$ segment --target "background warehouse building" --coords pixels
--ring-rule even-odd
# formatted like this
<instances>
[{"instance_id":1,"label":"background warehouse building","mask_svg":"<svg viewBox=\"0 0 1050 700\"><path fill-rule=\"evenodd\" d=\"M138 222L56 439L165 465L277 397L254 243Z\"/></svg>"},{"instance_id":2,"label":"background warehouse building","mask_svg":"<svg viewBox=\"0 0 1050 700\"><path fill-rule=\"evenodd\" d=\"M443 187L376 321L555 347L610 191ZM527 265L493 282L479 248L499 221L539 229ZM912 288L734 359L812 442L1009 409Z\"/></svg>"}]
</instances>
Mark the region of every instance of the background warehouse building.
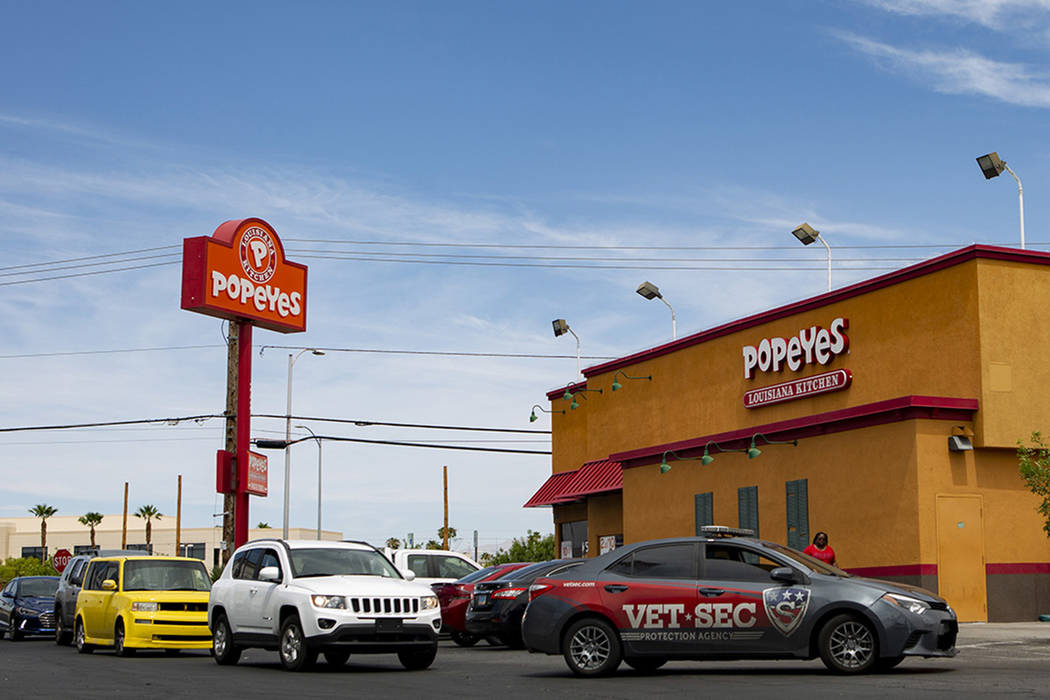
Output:
<instances>
[{"instance_id":1,"label":"background warehouse building","mask_svg":"<svg viewBox=\"0 0 1050 700\"><path fill-rule=\"evenodd\" d=\"M854 573L924 586L946 597L964 621L1028 620L1050 611L1050 544L1036 509L1039 501L1025 487L1018 474L1016 446L1035 430L1050 431L1050 322L1050 254L974 245L917 265L585 369L586 382L550 392L554 472L525 506L552 506L557 535L565 552L594 554L625 542L693 534L709 523L748 526L764 538L802 549L818 529L828 532L840 566Z\"/></svg>"}]
</instances>

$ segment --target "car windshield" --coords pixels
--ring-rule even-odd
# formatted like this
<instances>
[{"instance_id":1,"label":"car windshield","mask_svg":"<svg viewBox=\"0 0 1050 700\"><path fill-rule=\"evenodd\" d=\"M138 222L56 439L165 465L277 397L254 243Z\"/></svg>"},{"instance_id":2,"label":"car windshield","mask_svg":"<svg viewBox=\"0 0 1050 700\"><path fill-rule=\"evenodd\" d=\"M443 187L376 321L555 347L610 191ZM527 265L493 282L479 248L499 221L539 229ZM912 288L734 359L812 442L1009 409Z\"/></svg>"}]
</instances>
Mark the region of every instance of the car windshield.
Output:
<instances>
[{"instance_id":1,"label":"car windshield","mask_svg":"<svg viewBox=\"0 0 1050 700\"><path fill-rule=\"evenodd\" d=\"M832 575L845 578L852 576L840 569L811 556L790 548L775 543L763 542L764 546L796 562L817 573Z\"/></svg>"},{"instance_id":2,"label":"car windshield","mask_svg":"<svg viewBox=\"0 0 1050 700\"><path fill-rule=\"evenodd\" d=\"M290 553L295 578L323 576L354 575L377 576L388 578L401 578L400 572L379 552L372 550L365 550L334 548L318 548L314 549L292 549Z\"/></svg>"},{"instance_id":3,"label":"car windshield","mask_svg":"<svg viewBox=\"0 0 1050 700\"><path fill-rule=\"evenodd\" d=\"M203 563L194 561L150 560L131 560L124 563L124 591L148 590L153 591L179 590L188 591L207 591L211 589L210 579Z\"/></svg>"},{"instance_id":4,"label":"car windshield","mask_svg":"<svg viewBox=\"0 0 1050 700\"><path fill-rule=\"evenodd\" d=\"M58 577L54 578L32 578L21 581L20 586L19 595L23 597L54 597L58 584Z\"/></svg>"}]
</instances>

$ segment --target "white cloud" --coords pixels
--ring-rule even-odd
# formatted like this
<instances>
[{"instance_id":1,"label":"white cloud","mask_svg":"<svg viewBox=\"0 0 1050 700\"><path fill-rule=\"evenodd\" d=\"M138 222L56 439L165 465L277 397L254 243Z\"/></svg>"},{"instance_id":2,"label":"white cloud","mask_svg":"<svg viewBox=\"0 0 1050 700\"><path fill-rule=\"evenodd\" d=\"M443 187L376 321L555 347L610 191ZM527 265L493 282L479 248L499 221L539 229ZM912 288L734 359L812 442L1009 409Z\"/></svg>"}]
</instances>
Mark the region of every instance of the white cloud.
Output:
<instances>
[{"instance_id":1,"label":"white cloud","mask_svg":"<svg viewBox=\"0 0 1050 700\"><path fill-rule=\"evenodd\" d=\"M857 50L881 62L890 69L929 83L934 90L945 94L979 95L1015 105L1043 108L1050 107L1050 73L1044 70L1036 70L1023 64L992 60L967 49L941 50L915 50L902 48L849 33L839 33L838 37Z\"/></svg>"},{"instance_id":2,"label":"white cloud","mask_svg":"<svg viewBox=\"0 0 1050 700\"><path fill-rule=\"evenodd\" d=\"M945 16L963 20L996 30L1005 30L1017 27L1028 28L1041 27L1045 29L1050 20L1050 0L862 0L868 4L886 11L902 15L921 16Z\"/></svg>"}]
</instances>

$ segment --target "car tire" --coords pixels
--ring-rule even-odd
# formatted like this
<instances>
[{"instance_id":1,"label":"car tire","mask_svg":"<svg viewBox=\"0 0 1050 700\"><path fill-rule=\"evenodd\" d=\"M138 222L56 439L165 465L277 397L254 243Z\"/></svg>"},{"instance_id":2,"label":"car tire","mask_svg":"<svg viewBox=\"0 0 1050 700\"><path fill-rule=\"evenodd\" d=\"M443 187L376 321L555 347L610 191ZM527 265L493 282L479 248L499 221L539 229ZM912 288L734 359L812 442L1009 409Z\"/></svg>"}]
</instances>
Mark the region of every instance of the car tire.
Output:
<instances>
[{"instance_id":1,"label":"car tire","mask_svg":"<svg viewBox=\"0 0 1050 700\"><path fill-rule=\"evenodd\" d=\"M4 638L5 634L5 630L0 630L0 640L2 640Z\"/></svg>"},{"instance_id":2,"label":"car tire","mask_svg":"<svg viewBox=\"0 0 1050 700\"><path fill-rule=\"evenodd\" d=\"M94 645L86 643L86 634L84 628L83 622L80 618L76 618L74 625L74 640L77 651L81 654L88 654L92 653L94 649Z\"/></svg>"},{"instance_id":3,"label":"car tire","mask_svg":"<svg viewBox=\"0 0 1050 700\"><path fill-rule=\"evenodd\" d=\"M450 634L451 640L457 645L463 647L471 647L477 644L481 638L477 635L464 632L452 631Z\"/></svg>"},{"instance_id":4,"label":"car tire","mask_svg":"<svg viewBox=\"0 0 1050 700\"><path fill-rule=\"evenodd\" d=\"M70 631L66 629L65 625L63 622L63 615L60 609L55 611L55 644L61 646L69 646L72 641L72 635Z\"/></svg>"},{"instance_id":5,"label":"car tire","mask_svg":"<svg viewBox=\"0 0 1050 700\"><path fill-rule=\"evenodd\" d=\"M351 656L351 650L344 648L336 648L324 651L323 655L327 664L334 667L340 667L345 665Z\"/></svg>"},{"instance_id":6,"label":"car tire","mask_svg":"<svg viewBox=\"0 0 1050 700\"><path fill-rule=\"evenodd\" d=\"M819 633L818 646L821 658L827 668L836 674L856 674L868 672L875 666L877 659L877 640L871 625L853 614L841 614L833 617L824 624Z\"/></svg>"},{"instance_id":7,"label":"car tire","mask_svg":"<svg viewBox=\"0 0 1050 700\"><path fill-rule=\"evenodd\" d=\"M667 663L668 659L656 657L636 657L634 658L625 658L623 662L640 673L645 674L652 673Z\"/></svg>"},{"instance_id":8,"label":"car tire","mask_svg":"<svg viewBox=\"0 0 1050 700\"><path fill-rule=\"evenodd\" d=\"M562 640L563 655L569 668L575 675L583 677L598 677L612 675L620 664L622 651L620 641L616 632L612 626L603 620L596 618L585 618L574 623L567 629Z\"/></svg>"},{"instance_id":9,"label":"car tire","mask_svg":"<svg viewBox=\"0 0 1050 700\"><path fill-rule=\"evenodd\" d=\"M416 649L401 651L398 652L398 657L402 665L409 671L423 670L431 666L435 659L437 654L437 644L425 649Z\"/></svg>"},{"instance_id":10,"label":"car tire","mask_svg":"<svg viewBox=\"0 0 1050 700\"><path fill-rule=\"evenodd\" d=\"M114 649L116 656L126 658L134 655L135 650L126 646L126 633L124 624L122 620L118 619L115 625L114 632Z\"/></svg>"},{"instance_id":11,"label":"car tire","mask_svg":"<svg viewBox=\"0 0 1050 700\"><path fill-rule=\"evenodd\" d=\"M509 648L517 650L524 649L524 643L520 631L509 631L499 633L497 636L500 642Z\"/></svg>"},{"instance_id":12,"label":"car tire","mask_svg":"<svg viewBox=\"0 0 1050 700\"><path fill-rule=\"evenodd\" d=\"M885 672L891 670L902 662L905 658L902 654L901 656L881 658L876 661L875 667L877 672Z\"/></svg>"},{"instance_id":13,"label":"car tire","mask_svg":"<svg viewBox=\"0 0 1050 700\"><path fill-rule=\"evenodd\" d=\"M278 649L281 662L285 669L295 672L307 670L313 666L318 656L318 651L308 647L302 625L298 615L292 614L285 618L280 628L279 645Z\"/></svg>"},{"instance_id":14,"label":"car tire","mask_svg":"<svg viewBox=\"0 0 1050 700\"><path fill-rule=\"evenodd\" d=\"M217 665L235 665L239 659L242 651L234 642L232 633L226 616L220 613L216 616L212 638L212 653Z\"/></svg>"}]
</instances>

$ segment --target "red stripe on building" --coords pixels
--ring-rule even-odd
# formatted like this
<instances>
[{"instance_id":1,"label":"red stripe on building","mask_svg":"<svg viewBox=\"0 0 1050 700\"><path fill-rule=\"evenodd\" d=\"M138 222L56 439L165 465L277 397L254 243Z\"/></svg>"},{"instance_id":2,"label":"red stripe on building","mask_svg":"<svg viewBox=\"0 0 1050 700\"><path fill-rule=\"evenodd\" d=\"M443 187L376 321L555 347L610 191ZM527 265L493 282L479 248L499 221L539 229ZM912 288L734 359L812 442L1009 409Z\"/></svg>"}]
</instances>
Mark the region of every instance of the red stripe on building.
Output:
<instances>
[{"instance_id":1,"label":"red stripe on building","mask_svg":"<svg viewBox=\"0 0 1050 700\"><path fill-rule=\"evenodd\" d=\"M870 578L920 576L936 576L938 570L936 564L909 564L905 565L871 567L849 568L843 569L852 575Z\"/></svg>"},{"instance_id":2,"label":"red stripe on building","mask_svg":"<svg viewBox=\"0 0 1050 700\"><path fill-rule=\"evenodd\" d=\"M1039 574L1050 574L1050 563L1044 562L1029 562L1025 563L986 563L986 575L1001 575L1020 574L1024 575Z\"/></svg>"}]
</instances>

